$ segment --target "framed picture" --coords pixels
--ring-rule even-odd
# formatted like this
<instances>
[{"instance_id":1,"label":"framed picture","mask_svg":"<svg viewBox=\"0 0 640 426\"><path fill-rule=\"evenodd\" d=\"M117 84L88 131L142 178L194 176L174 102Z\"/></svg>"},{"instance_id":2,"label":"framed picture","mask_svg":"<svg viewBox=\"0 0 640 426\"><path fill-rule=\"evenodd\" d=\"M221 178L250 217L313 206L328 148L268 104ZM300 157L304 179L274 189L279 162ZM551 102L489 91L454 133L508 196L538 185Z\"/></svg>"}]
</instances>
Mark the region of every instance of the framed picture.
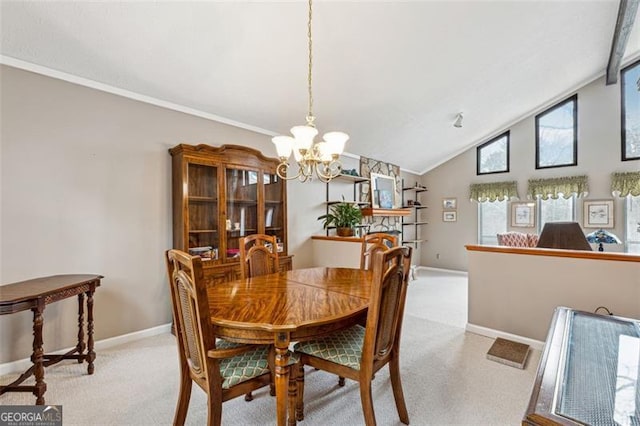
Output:
<instances>
[{"instance_id":1,"label":"framed picture","mask_svg":"<svg viewBox=\"0 0 640 426\"><path fill-rule=\"evenodd\" d=\"M535 227L535 203L527 202L512 202L511 205L511 227Z\"/></svg>"},{"instance_id":2,"label":"framed picture","mask_svg":"<svg viewBox=\"0 0 640 426\"><path fill-rule=\"evenodd\" d=\"M584 228L614 228L614 207L613 200L585 200L583 203L584 209L583 218Z\"/></svg>"},{"instance_id":3,"label":"framed picture","mask_svg":"<svg viewBox=\"0 0 640 426\"><path fill-rule=\"evenodd\" d=\"M443 209L456 209L457 207L457 199L455 198L443 198Z\"/></svg>"},{"instance_id":4,"label":"framed picture","mask_svg":"<svg viewBox=\"0 0 640 426\"><path fill-rule=\"evenodd\" d=\"M396 181L394 177L373 173L371 173L371 190L373 191L372 204L373 208L380 208L391 209L396 207Z\"/></svg>"},{"instance_id":5,"label":"framed picture","mask_svg":"<svg viewBox=\"0 0 640 426\"><path fill-rule=\"evenodd\" d=\"M457 211L443 211L443 221L446 222L456 222L457 220Z\"/></svg>"}]
</instances>

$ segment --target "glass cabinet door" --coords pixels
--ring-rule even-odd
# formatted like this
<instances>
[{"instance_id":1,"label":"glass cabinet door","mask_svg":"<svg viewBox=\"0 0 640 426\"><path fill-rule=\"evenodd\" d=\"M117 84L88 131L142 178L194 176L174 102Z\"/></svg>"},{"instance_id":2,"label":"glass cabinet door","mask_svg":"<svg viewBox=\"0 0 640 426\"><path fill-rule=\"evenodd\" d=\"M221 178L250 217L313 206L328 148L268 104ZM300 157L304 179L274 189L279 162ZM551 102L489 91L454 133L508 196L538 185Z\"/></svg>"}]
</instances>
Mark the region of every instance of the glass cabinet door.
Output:
<instances>
[{"instance_id":1,"label":"glass cabinet door","mask_svg":"<svg viewBox=\"0 0 640 426\"><path fill-rule=\"evenodd\" d=\"M187 225L189 254L198 255L205 260L217 259L218 238L218 190L217 167L203 164L191 163L188 166L187 203L188 207L188 218Z\"/></svg>"},{"instance_id":2,"label":"glass cabinet door","mask_svg":"<svg viewBox=\"0 0 640 426\"><path fill-rule=\"evenodd\" d=\"M228 168L226 170L226 195L227 211L225 227L226 227L226 251L225 255L227 259L234 259L239 257L239 238L248 235L258 233L258 183L259 171Z\"/></svg>"},{"instance_id":3,"label":"glass cabinet door","mask_svg":"<svg viewBox=\"0 0 640 426\"><path fill-rule=\"evenodd\" d=\"M263 178L264 182L265 195L264 197L265 203L264 209L265 213L264 224L265 234L275 236L278 243L278 252L286 252L284 245L285 237L285 223L284 219L286 214L283 196L285 182L275 174L271 174L265 173Z\"/></svg>"}]
</instances>

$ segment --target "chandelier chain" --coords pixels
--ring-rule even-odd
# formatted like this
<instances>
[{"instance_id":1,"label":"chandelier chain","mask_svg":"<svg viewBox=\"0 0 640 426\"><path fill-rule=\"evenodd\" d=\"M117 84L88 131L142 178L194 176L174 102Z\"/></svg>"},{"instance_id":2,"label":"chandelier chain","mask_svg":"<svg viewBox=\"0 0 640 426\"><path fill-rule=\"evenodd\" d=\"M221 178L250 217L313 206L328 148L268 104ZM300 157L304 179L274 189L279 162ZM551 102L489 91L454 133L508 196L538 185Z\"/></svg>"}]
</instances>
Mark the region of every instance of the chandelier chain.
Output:
<instances>
[{"instance_id":1,"label":"chandelier chain","mask_svg":"<svg viewBox=\"0 0 640 426\"><path fill-rule=\"evenodd\" d=\"M311 126L313 124L314 119L313 112L313 105L312 82L312 66L313 62L312 47L312 0L309 0L308 17L308 53L309 51L308 60L309 58L308 65L308 113L307 120Z\"/></svg>"}]
</instances>

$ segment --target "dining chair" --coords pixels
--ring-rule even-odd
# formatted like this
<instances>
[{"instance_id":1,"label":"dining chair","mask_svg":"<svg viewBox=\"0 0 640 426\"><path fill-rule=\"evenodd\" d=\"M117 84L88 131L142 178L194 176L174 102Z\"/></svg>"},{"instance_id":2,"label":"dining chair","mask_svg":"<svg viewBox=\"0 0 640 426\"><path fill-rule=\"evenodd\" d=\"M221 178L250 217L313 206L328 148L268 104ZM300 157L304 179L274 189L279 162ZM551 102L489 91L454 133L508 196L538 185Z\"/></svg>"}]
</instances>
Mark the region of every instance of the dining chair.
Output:
<instances>
[{"instance_id":1,"label":"dining chair","mask_svg":"<svg viewBox=\"0 0 640 426\"><path fill-rule=\"evenodd\" d=\"M361 258L360 269L367 270L371 270L371 261L373 257L373 254L379 251L385 251L392 247L396 247L398 244L398 240L397 236L386 233L372 233L370 234L366 234L363 238L361 248Z\"/></svg>"},{"instance_id":2,"label":"dining chair","mask_svg":"<svg viewBox=\"0 0 640 426\"><path fill-rule=\"evenodd\" d=\"M183 425L187 414L193 381L207 394L208 405L207 426L217 426L221 424L222 403L226 401L270 384L271 374L269 355L269 345L244 345L216 338L211 322L209 306L201 259L178 250L167 250L166 257L176 335L178 346L180 369L180 390L174 418L174 425ZM290 387L295 387L295 368L291 368Z\"/></svg>"},{"instance_id":3,"label":"dining chair","mask_svg":"<svg viewBox=\"0 0 640 426\"><path fill-rule=\"evenodd\" d=\"M372 395L371 382L375 373L388 363L392 388L398 414L402 423L410 424L401 383L399 363L399 353L401 329L411 263L412 247L395 247L384 252L378 251L373 256L372 285L367 317L366 326L356 325L319 339L297 343L294 348L299 357L298 385L296 407L296 418L301 421L304 417L304 364L359 382L361 402L366 425L371 426L376 424Z\"/></svg>"},{"instance_id":4,"label":"dining chair","mask_svg":"<svg viewBox=\"0 0 640 426\"><path fill-rule=\"evenodd\" d=\"M279 264L277 248L277 240L275 236L260 234L254 234L239 238L241 270L241 277L242 279L278 272L279 268Z\"/></svg>"}]
</instances>

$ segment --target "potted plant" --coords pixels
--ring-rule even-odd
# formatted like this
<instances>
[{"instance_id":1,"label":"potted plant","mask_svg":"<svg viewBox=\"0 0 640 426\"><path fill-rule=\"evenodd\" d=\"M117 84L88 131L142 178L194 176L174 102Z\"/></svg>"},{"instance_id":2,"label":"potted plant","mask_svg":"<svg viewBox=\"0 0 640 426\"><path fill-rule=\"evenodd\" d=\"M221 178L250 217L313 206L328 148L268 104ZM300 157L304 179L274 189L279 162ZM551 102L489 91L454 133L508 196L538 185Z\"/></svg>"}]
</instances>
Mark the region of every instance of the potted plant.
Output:
<instances>
[{"instance_id":1,"label":"potted plant","mask_svg":"<svg viewBox=\"0 0 640 426\"><path fill-rule=\"evenodd\" d=\"M330 212L324 215L318 217L318 220L323 220L323 226L325 229L331 226L335 226L337 229L337 235L345 237L354 235L354 227L360 223L362 218L362 213L357 204L353 203L345 202L343 197L343 201L330 207Z\"/></svg>"}]
</instances>

